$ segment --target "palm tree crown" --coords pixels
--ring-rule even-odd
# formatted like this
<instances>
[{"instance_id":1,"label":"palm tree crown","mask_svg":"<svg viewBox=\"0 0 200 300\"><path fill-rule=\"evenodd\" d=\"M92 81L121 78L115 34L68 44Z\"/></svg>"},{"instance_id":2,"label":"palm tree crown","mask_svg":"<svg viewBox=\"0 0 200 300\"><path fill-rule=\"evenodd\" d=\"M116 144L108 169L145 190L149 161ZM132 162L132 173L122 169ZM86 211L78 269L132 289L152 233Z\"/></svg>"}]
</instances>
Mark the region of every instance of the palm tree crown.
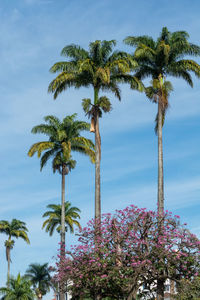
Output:
<instances>
[{"instance_id":1,"label":"palm tree crown","mask_svg":"<svg viewBox=\"0 0 200 300\"><path fill-rule=\"evenodd\" d=\"M184 59L185 56L200 56L200 47L196 45L189 42L189 34L184 31L169 32L165 26L157 40L155 40L151 37L147 36L137 36L139 37L131 36L125 38L124 42L129 45L136 47L134 54L135 59L138 63L136 70L135 76L140 79L144 79L150 77L157 80L161 75L163 77L170 76L184 79L190 86L193 86L192 78L191 77L190 72L192 72L198 77L200 77L200 66L194 60L188 59Z\"/></svg>"},{"instance_id":2,"label":"palm tree crown","mask_svg":"<svg viewBox=\"0 0 200 300\"><path fill-rule=\"evenodd\" d=\"M81 136L81 131L85 131L89 130L89 124L85 122L75 120L77 114L73 114L73 115L65 117L62 122L58 118L54 116L47 116L43 119L46 121L46 124L41 124L36 126L32 128L32 133L43 133L49 137L48 141L39 142L32 145L28 153L30 157L34 155L37 151L39 158L44 150L45 152L41 158L40 164L41 170L46 164L49 159L53 157L52 164L53 170L55 171L59 169L59 165L63 165L68 164L69 168L69 161L71 158L71 151L81 152L79 153L89 156L92 162L94 162L94 146L91 140ZM72 162L71 160L71 167L73 167Z\"/></svg>"},{"instance_id":3,"label":"palm tree crown","mask_svg":"<svg viewBox=\"0 0 200 300\"><path fill-rule=\"evenodd\" d=\"M25 277L29 279L34 288L36 294L38 298L38 299L42 299L42 295L44 295L48 292L49 292L51 285L51 281L50 270L48 266L48 263L43 264L39 264L35 263L34 264L30 264L25 274Z\"/></svg>"},{"instance_id":4,"label":"palm tree crown","mask_svg":"<svg viewBox=\"0 0 200 300\"><path fill-rule=\"evenodd\" d=\"M32 300L35 298L34 295L33 291L31 289L31 282L26 279L25 277L21 277L19 273L18 276L16 278L12 277L9 279L9 283L8 287L4 287L0 288L0 294L2 294L4 300Z\"/></svg>"},{"instance_id":5,"label":"palm tree crown","mask_svg":"<svg viewBox=\"0 0 200 300\"><path fill-rule=\"evenodd\" d=\"M5 220L1 220L0 223L0 231L1 233L5 233L9 238L13 237L17 238L21 238L29 244L30 242L27 234L28 230L26 226L26 223L22 221L15 219L14 219L10 222Z\"/></svg>"},{"instance_id":6,"label":"palm tree crown","mask_svg":"<svg viewBox=\"0 0 200 300\"><path fill-rule=\"evenodd\" d=\"M48 232L50 236L52 236L54 232L55 228L58 233L60 233L61 229L61 205L57 204L50 204L46 207L51 210L46 211L43 215L43 218L48 217L44 222L42 228L46 227L45 231ZM74 233L74 225L75 225L79 228L81 228L80 223L76 220L80 218L80 214L79 216L80 210L76 207L72 207L70 202L66 201L68 202L65 202L65 227L66 233L69 229L71 233Z\"/></svg>"},{"instance_id":7,"label":"palm tree crown","mask_svg":"<svg viewBox=\"0 0 200 300\"><path fill-rule=\"evenodd\" d=\"M69 61L63 61L54 64L50 70L53 73L59 72L60 74L50 83L48 91L54 93L55 100L59 94L68 88L72 86L76 88L93 86L96 90L109 91L113 92L117 98L121 99L120 90L118 84L120 82L127 82L131 83L133 87L138 88L139 82L136 78L132 77L128 73L135 68L137 64L133 58L125 52L115 51L113 53L113 48L116 44L116 40L104 41L97 40L89 44L89 51L86 50L77 45L72 44L63 48L61 55L69 58Z\"/></svg>"}]
</instances>

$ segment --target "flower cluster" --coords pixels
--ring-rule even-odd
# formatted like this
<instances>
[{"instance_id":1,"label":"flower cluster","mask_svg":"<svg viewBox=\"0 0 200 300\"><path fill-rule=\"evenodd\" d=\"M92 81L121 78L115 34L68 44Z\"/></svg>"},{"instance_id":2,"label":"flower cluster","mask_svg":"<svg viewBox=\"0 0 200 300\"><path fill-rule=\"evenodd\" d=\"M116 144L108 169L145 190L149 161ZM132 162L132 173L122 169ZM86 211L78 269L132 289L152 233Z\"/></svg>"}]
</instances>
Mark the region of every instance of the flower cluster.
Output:
<instances>
[{"instance_id":1,"label":"flower cluster","mask_svg":"<svg viewBox=\"0 0 200 300\"><path fill-rule=\"evenodd\" d=\"M79 239L80 244L72 247L66 258L58 264L58 270L57 281L68 283L68 288L72 293L74 298L82 296L90 296L95 298L99 294L105 297L110 297L116 299L138 292L139 286L144 283L150 285L156 282L158 278L162 277L162 280L171 279L179 282L183 278L191 278L198 275L199 271L200 243L196 236L189 231L185 226L180 224L179 216L172 216L171 212L166 211L160 219L155 211L149 211L144 208L141 209L132 205L122 210L116 211L115 215L107 214L103 215L101 221L93 220L89 221L88 226L82 229Z\"/></svg>"}]
</instances>

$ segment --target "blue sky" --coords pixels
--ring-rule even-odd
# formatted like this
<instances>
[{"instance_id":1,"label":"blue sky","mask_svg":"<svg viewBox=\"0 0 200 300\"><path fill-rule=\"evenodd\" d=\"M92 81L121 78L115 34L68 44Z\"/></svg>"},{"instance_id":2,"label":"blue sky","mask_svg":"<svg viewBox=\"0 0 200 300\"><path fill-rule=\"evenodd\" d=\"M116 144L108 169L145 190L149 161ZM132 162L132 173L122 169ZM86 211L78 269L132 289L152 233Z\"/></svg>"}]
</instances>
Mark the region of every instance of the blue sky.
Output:
<instances>
[{"instance_id":1,"label":"blue sky","mask_svg":"<svg viewBox=\"0 0 200 300\"><path fill-rule=\"evenodd\" d=\"M34 142L42 140L43 136L33 136L30 132L33 126L40 123L45 115L53 114L61 118L72 113L77 112L80 119L85 119L81 106L81 99L92 96L91 89L68 90L54 101L52 95L47 93L48 84L55 77L48 71L54 62L61 60L60 52L65 45L75 43L87 48L89 42L99 39L114 39L118 41L117 48L132 51L130 47L124 46L122 42L126 36L147 34L156 38L164 25L171 31L186 30L190 35L190 40L194 43L200 44L199 1L175 0L172 4L164 0L138 1L100 0L102 1L78 0L0 0L0 34L1 38L0 57L1 62L0 75L1 104L0 119L0 138L1 142L0 153L0 200L1 206L0 219L10 220L16 218L25 221L29 230L31 245L27 245L22 241L17 240L12 253L11 273L16 274L20 271L23 274L29 264L36 262L42 263L47 262L53 263L57 254L59 236L50 237L40 229L43 221L41 217L49 203L59 203L60 199L61 177L57 174L53 175L49 165L40 173L38 158L27 158L27 151ZM130 204L151 208L156 208L157 156L157 141L154 131L154 120L156 113L156 106L148 101L143 94L129 90L128 86L122 86L122 103L109 94L113 107L112 113L103 116L101 123L102 147L102 202L103 212L112 212L116 208L123 208ZM200 82L194 78L194 88L192 89L180 80L173 80L174 90L170 98L170 104L163 132L164 138L165 195L166 207L181 216L182 221L187 223L195 233L200 234L199 216L200 178L199 140L200 118ZM66 198L75 206L80 207L83 225L94 215L94 168L86 157L74 155L78 162L75 170L67 177ZM0 285L5 284L7 267L5 262L4 235L0 235L0 258L1 262ZM67 234L67 245L75 242L76 238ZM51 299L50 294L43 299Z\"/></svg>"}]
</instances>

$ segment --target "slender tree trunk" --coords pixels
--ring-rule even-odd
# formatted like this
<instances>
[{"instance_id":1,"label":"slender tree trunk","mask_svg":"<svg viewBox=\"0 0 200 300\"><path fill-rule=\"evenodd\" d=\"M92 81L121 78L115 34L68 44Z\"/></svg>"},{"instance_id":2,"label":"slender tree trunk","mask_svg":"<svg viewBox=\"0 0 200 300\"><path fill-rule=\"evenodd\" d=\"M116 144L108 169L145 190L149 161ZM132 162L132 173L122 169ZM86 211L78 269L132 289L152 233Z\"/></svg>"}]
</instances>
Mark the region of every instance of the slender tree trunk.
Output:
<instances>
[{"instance_id":1,"label":"slender tree trunk","mask_svg":"<svg viewBox=\"0 0 200 300\"><path fill-rule=\"evenodd\" d=\"M163 173L163 154L162 135L162 128L163 112L161 100L161 97L159 97L158 108L158 197L157 195L158 215L160 216L163 214L164 210L164 185L163 180L164 182Z\"/></svg>"},{"instance_id":2,"label":"slender tree trunk","mask_svg":"<svg viewBox=\"0 0 200 300\"><path fill-rule=\"evenodd\" d=\"M162 231L162 218L164 211L164 186L163 165L163 151L162 136L163 116L163 106L161 97L159 97L158 106L158 203L157 201L158 209L158 219L159 223L158 228L158 235L160 235ZM158 278L157 283L157 300L164 300L164 281Z\"/></svg>"},{"instance_id":3,"label":"slender tree trunk","mask_svg":"<svg viewBox=\"0 0 200 300\"><path fill-rule=\"evenodd\" d=\"M65 170L63 165L62 167L62 189L61 206L61 257L64 256L65 256Z\"/></svg>"},{"instance_id":4,"label":"slender tree trunk","mask_svg":"<svg viewBox=\"0 0 200 300\"><path fill-rule=\"evenodd\" d=\"M98 112L95 119L95 150L96 148L95 157L96 155L95 160L95 218L101 219L101 199L100 174L100 170L101 152L101 141L99 129L99 117ZM96 104L98 100L98 90L96 89L94 89L94 104Z\"/></svg>"},{"instance_id":5,"label":"slender tree trunk","mask_svg":"<svg viewBox=\"0 0 200 300\"><path fill-rule=\"evenodd\" d=\"M100 184L100 170L101 152L101 147L100 143L101 143L100 139L99 126L99 117L97 114L95 125L95 147L96 151L95 166L95 218L96 218L100 219L101 215L101 201Z\"/></svg>"},{"instance_id":6,"label":"slender tree trunk","mask_svg":"<svg viewBox=\"0 0 200 300\"><path fill-rule=\"evenodd\" d=\"M101 151L101 139L99 129L99 116L98 112L96 112L95 119L95 220L101 220L101 188L100 183L101 185L100 178L100 171ZM97 105L98 99L98 90L96 87L94 90L94 104ZM101 300L102 298L101 294L97 294L95 297L96 300ZM102 234L99 232L95 234L97 235ZM97 243L95 238L95 244Z\"/></svg>"},{"instance_id":7,"label":"slender tree trunk","mask_svg":"<svg viewBox=\"0 0 200 300\"><path fill-rule=\"evenodd\" d=\"M65 173L64 166L62 166L62 189L61 206L61 241L60 262L65 256ZM60 284L60 288L59 295L60 300L65 300L65 297L64 288L63 284Z\"/></svg>"},{"instance_id":8,"label":"slender tree trunk","mask_svg":"<svg viewBox=\"0 0 200 300\"><path fill-rule=\"evenodd\" d=\"M6 255L8 264L7 277L7 285L9 285L10 273L10 264L11 260L10 253L10 248L8 247L6 247Z\"/></svg>"}]
</instances>

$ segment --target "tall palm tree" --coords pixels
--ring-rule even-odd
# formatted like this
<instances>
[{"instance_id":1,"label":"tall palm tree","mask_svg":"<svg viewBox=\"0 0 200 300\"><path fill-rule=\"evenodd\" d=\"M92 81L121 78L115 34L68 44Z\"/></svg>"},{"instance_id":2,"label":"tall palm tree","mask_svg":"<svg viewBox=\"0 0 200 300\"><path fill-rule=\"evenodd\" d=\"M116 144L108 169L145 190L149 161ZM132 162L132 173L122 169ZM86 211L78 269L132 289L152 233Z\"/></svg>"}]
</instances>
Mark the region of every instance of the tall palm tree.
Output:
<instances>
[{"instance_id":1,"label":"tall palm tree","mask_svg":"<svg viewBox=\"0 0 200 300\"><path fill-rule=\"evenodd\" d=\"M129 45L135 47L134 56L138 63L135 76L139 79L151 78L153 82L151 87L147 88L146 93L150 99L157 103L158 109L156 120L157 124L158 144L158 213L160 217L163 213L164 207L164 194L163 171L163 158L162 135L162 127L164 123L165 112L168 106L168 98L172 87L170 83L165 80L167 76L170 76L184 79L192 88L193 84L190 72L193 72L198 77L200 77L200 65L193 60L188 58L188 56L200 56L200 47L189 42L189 35L187 32L183 31L170 32L165 26L157 40L155 40L151 37L147 36L130 36L125 38L124 42ZM158 281L158 294L157 296L158 300L164 299L164 283Z\"/></svg>"},{"instance_id":2,"label":"tall palm tree","mask_svg":"<svg viewBox=\"0 0 200 300\"><path fill-rule=\"evenodd\" d=\"M54 116L47 116L43 119L46 121L46 124L41 124L36 126L32 128L32 133L42 133L48 136L50 138L46 141L44 141L33 144L29 150L28 154L31 158L37 151L39 157L41 156L40 164L41 170L45 166L49 159L52 159L52 164L53 172L58 171L62 174L62 196L61 205L62 209L61 220L61 248L64 249L65 241L65 176L69 171L75 167L75 162L71 158L71 152L74 151L90 157L91 161L94 162L95 153L94 152L94 145L91 140L81 136L81 132L89 130L89 124L85 122L75 120L77 114L73 114L73 115L65 117L62 122L58 118ZM44 151L43 155L40 154Z\"/></svg>"},{"instance_id":3,"label":"tall palm tree","mask_svg":"<svg viewBox=\"0 0 200 300\"><path fill-rule=\"evenodd\" d=\"M12 277L9 279L9 283L7 287L4 287L0 288L0 294L4 295L3 296L2 300L33 300L35 299L33 291L31 289L31 282L29 281L25 278L20 276L20 274L18 274L18 275L16 278Z\"/></svg>"},{"instance_id":4,"label":"tall palm tree","mask_svg":"<svg viewBox=\"0 0 200 300\"><path fill-rule=\"evenodd\" d=\"M43 215L43 218L48 217L44 222L42 228L46 227L45 231L49 233L50 236L52 236L55 230L55 228L58 233L60 233L61 229L61 205L57 204L50 204L46 207L51 210L46 211ZM65 202L65 231L67 232L69 228L70 232L70 233L74 233L74 225L78 227L79 228L81 228L80 223L76 220L80 218L80 214L79 216L80 210L76 207L72 207L70 202L66 201L68 202Z\"/></svg>"},{"instance_id":5,"label":"tall palm tree","mask_svg":"<svg viewBox=\"0 0 200 300\"><path fill-rule=\"evenodd\" d=\"M78 45L71 44L63 48L61 54L70 60L55 63L50 70L53 73L59 72L59 75L50 83L48 91L54 93L54 100L61 93L72 86L76 88L85 87L92 87L94 92L94 97L92 102L90 99L83 99L83 108L88 116L91 117L91 131L95 133L95 147L96 151L95 164L95 218L100 218L101 214L100 178L101 145L101 141L99 127L99 119L102 115L102 111L108 113L111 109L111 104L109 99L105 96L99 97L99 92L110 91L120 100L121 98L119 86L119 82L127 82L131 84L132 88L138 89L141 88L140 82L135 78L128 74L137 65L135 61L131 56L124 52L114 51L113 53L113 48L116 44L116 40L105 41L96 40L96 41L89 44L89 49L88 51L82 48Z\"/></svg>"},{"instance_id":6,"label":"tall palm tree","mask_svg":"<svg viewBox=\"0 0 200 300\"><path fill-rule=\"evenodd\" d=\"M158 111L157 115L158 125L158 140L160 143L162 136L162 120L167 107L168 107L168 94L166 98L162 91L163 85L167 76L170 76L184 79L192 88L193 82L190 73L191 71L198 77L200 77L200 66L194 60L188 59L184 59L185 56L195 56L200 55L200 47L188 42L189 37L188 33L184 31L169 32L165 26L157 40L155 40L151 37L147 36L137 36L139 37L131 36L128 37L123 41L127 44L136 47L134 54L134 56L138 63L135 76L140 79L144 79L148 77L152 78L157 86L155 90L156 93L153 101L158 104ZM163 206L164 196L164 192L162 191L163 181L163 175L162 171L163 167L162 156L162 148L159 143L158 150L159 148L159 160L158 193L158 206Z\"/></svg>"},{"instance_id":7,"label":"tall palm tree","mask_svg":"<svg viewBox=\"0 0 200 300\"><path fill-rule=\"evenodd\" d=\"M0 223L0 232L5 234L8 236L8 240L5 241L6 253L6 257L8 265L7 279L9 283L10 272L10 268L11 258L10 251L13 249L15 241L11 238L19 238L23 239L26 243L30 244L30 242L27 234L28 230L26 226L26 223L16 219L14 219L10 222L5 220L1 220Z\"/></svg>"},{"instance_id":8,"label":"tall palm tree","mask_svg":"<svg viewBox=\"0 0 200 300\"><path fill-rule=\"evenodd\" d=\"M38 300L42 299L43 295L46 295L50 290L51 285L51 281L50 270L48 266L48 263L43 264L33 263L35 264L30 264L27 270L26 269L25 277L28 278L33 286L35 293L38 299Z\"/></svg>"}]
</instances>

